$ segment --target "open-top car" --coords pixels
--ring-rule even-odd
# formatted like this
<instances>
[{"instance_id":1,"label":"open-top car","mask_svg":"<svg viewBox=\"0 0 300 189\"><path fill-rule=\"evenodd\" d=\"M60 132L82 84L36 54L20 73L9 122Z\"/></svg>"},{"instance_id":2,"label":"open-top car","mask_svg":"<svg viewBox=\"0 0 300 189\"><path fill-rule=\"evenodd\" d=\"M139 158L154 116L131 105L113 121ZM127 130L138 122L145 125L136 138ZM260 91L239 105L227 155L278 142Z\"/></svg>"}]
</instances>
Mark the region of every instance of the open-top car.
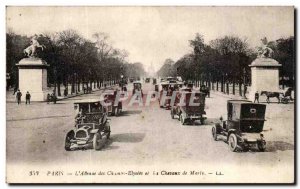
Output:
<instances>
[{"instance_id":1,"label":"open-top car","mask_svg":"<svg viewBox=\"0 0 300 189\"><path fill-rule=\"evenodd\" d=\"M251 101L241 100L228 100L227 105L227 120L224 122L222 117L220 118L221 122L216 124L212 129L212 135L214 140L218 140L220 137L224 139L228 142L229 147L231 151L236 151L239 149L246 151L252 146L256 146L260 151L264 151L266 147L266 142L262 133L265 120L265 115L266 105L262 104L252 103Z\"/></svg>"},{"instance_id":2,"label":"open-top car","mask_svg":"<svg viewBox=\"0 0 300 189\"><path fill-rule=\"evenodd\" d=\"M115 89L110 89L112 90L105 90L104 93L104 98L106 103L110 105L107 106L107 110L110 115L119 116L122 112L122 104L121 97L123 97L123 93L120 93L122 92ZM117 99L117 103L116 101ZM117 96L118 95L120 96Z\"/></svg>"},{"instance_id":3,"label":"open-top car","mask_svg":"<svg viewBox=\"0 0 300 189\"><path fill-rule=\"evenodd\" d=\"M107 118L107 108L100 103L105 99L100 100L96 99L89 99L87 100L82 100L74 103L74 108L78 112L75 118L76 119L75 124L75 128L69 131L66 136L65 141L65 150L68 151L79 149L87 149L92 147L96 150L100 150L105 138L109 139L111 131L109 121Z\"/></svg>"},{"instance_id":4,"label":"open-top car","mask_svg":"<svg viewBox=\"0 0 300 189\"><path fill-rule=\"evenodd\" d=\"M180 90L181 91L177 91L175 102L171 109L171 118L173 119L177 116L183 126L187 123L191 123L197 120L200 120L200 123L203 124L206 117L203 116L206 115L205 109L204 111L205 105L205 94L198 91L194 91Z\"/></svg>"}]
</instances>

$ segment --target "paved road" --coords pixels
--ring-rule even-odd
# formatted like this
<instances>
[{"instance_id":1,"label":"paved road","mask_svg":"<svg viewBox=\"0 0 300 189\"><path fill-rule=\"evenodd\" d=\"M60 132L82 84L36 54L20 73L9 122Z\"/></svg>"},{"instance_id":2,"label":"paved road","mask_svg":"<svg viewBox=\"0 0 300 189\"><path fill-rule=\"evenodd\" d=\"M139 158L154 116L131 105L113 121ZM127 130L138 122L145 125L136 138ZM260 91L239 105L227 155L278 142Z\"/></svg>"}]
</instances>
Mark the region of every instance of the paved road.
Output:
<instances>
[{"instance_id":1,"label":"paved road","mask_svg":"<svg viewBox=\"0 0 300 189\"><path fill-rule=\"evenodd\" d=\"M225 115L227 97L218 93L212 93L211 98L207 98L206 103L207 120L204 125L197 125L182 126L178 120L171 120L170 111L159 108L157 101L150 106L144 107L135 106L131 107L125 106L123 115L118 117L111 117L111 123L112 135L101 151L90 150L66 152L64 148L65 134L72 128L74 123L73 104L74 100L100 97L100 90L95 93L72 98L54 104L38 103L16 105L16 103L7 103L7 164L8 176L15 174L23 175L33 167L48 170L63 168L73 168L81 170L88 170L92 168L99 170L118 169L150 169L150 171L165 169L172 170L192 169L208 171L224 171L225 177L188 177L188 180L180 178L168 177L161 178L153 177L136 180L132 177L118 177L110 178L111 183L116 178L121 182L212 182L269 182L292 181L293 170L294 152L294 105L270 104L267 107L266 120L264 131L267 142L267 152L257 152L253 150L248 152L236 153L231 152L225 142L213 140L211 136L211 127L221 115ZM144 93L154 88L151 84L143 84ZM79 177L77 182L91 182L91 180ZM69 182L64 176L60 181ZM264 174L268 176L266 180ZM244 176L250 174L250 177ZM34 182L39 180L30 180Z\"/></svg>"}]
</instances>

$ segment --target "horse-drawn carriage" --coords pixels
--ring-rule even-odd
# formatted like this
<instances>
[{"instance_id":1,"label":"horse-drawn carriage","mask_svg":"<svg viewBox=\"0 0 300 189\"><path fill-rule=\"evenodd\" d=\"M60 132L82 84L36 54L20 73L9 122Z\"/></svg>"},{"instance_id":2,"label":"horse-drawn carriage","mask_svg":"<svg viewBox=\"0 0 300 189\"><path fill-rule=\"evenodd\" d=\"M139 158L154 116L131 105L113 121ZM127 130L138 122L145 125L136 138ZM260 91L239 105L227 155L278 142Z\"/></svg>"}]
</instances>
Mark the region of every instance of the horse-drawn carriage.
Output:
<instances>
[{"instance_id":1,"label":"horse-drawn carriage","mask_svg":"<svg viewBox=\"0 0 300 189\"><path fill-rule=\"evenodd\" d=\"M180 119L181 124L184 125L187 123L191 123L199 119L201 124L204 124L204 120L207 118L203 116L207 114L206 113L204 109L205 107L205 94L201 92L197 91L193 91L188 88L186 88L177 92L174 104L171 109L171 118L173 119L177 116L179 121Z\"/></svg>"},{"instance_id":2,"label":"horse-drawn carriage","mask_svg":"<svg viewBox=\"0 0 300 189\"><path fill-rule=\"evenodd\" d=\"M65 150L68 151L79 149L87 149L91 147L96 150L100 150L101 146L100 144L104 142L104 138L109 138L111 133L109 121L107 118L107 108L101 104L105 99L99 100L90 99L86 100L79 101L74 103L74 107L77 112L75 119L75 128L69 131L66 136L65 141Z\"/></svg>"},{"instance_id":3,"label":"horse-drawn carriage","mask_svg":"<svg viewBox=\"0 0 300 189\"><path fill-rule=\"evenodd\" d=\"M286 104L290 102L288 101L293 101L292 94L293 88L289 87L286 90L274 92L266 91L261 91L260 95L264 95L268 98L266 99L267 103L270 103L270 98L277 98L279 104L280 102L284 104Z\"/></svg>"},{"instance_id":4,"label":"horse-drawn carriage","mask_svg":"<svg viewBox=\"0 0 300 189\"><path fill-rule=\"evenodd\" d=\"M240 149L245 151L249 149L250 147L255 145L260 151L264 151L266 147L266 142L262 133L265 120L265 115L266 105L262 104L256 104L246 100L228 100L227 105L227 120L224 122L222 117L220 118L221 122L216 124L212 129L212 133L213 139L217 141L222 138L223 140L227 141L229 146L230 150L234 152Z\"/></svg>"}]
</instances>

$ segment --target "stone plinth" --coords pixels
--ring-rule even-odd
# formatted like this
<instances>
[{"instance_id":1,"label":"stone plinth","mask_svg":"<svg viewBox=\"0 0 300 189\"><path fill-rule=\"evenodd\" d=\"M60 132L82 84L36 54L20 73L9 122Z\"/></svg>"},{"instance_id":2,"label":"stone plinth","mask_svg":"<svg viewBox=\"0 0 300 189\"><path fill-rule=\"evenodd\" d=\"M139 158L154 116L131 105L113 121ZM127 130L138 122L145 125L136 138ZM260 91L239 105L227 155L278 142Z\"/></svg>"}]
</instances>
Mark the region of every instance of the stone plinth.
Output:
<instances>
[{"instance_id":1,"label":"stone plinth","mask_svg":"<svg viewBox=\"0 0 300 189\"><path fill-rule=\"evenodd\" d=\"M23 95L22 98L25 98L25 95L28 90L31 95L31 101L45 101L47 96L47 67L49 67L49 65L43 60L39 58L25 58L21 60L20 60L18 64L15 66L18 66L19 70L19 88Z\"/></svg>"},{"instance_id":2,"label":"stone plinth","mask_svg":"<svg viewBox=\"0 0 300 189\"><path fill-rule=\"evenodd\" d=\"M262 91L267 91L274 92L279 91L279 68L281 65L276 60L269 58L257 58L249 65L251 68L251 90L249 91L249 95L248 99L253 101L255 98L255 92L258 91L260 95L261 90Z\"/></svg>"}]
</instances>

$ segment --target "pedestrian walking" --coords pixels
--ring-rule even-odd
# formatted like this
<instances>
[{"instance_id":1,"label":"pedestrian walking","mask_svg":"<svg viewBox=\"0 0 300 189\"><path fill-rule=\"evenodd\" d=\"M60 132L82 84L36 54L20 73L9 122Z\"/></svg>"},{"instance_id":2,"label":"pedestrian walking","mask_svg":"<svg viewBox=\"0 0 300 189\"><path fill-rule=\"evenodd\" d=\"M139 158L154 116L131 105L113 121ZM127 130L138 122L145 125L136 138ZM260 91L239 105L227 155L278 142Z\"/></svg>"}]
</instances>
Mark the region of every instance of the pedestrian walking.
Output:
<instances>
[{"instance_id":1,"label":"pedestrian walking","mask_svg":"<svg viewBox=\"0 0 300 189\"><path fill-rule=\"evenodd\" d=\"M25 98L26 96L26 105L27 103L30 104L30 102L31 96L29 92L27 91Z\"/></svg>"},{"instance_id":2,"label":"pedestrian walking","mask_svg":"<svg viewBox=\"0 0 300 189\"><path fill-rule=\"evenodd\" d=\"M18 88L16 95L18 105L21 104L21 100L22 94Z\"/></svg>"},{"instance_id":3,"label":"pedestrian walking","mask_svg":"<svg viewBox=\"0 0 300 189\"><path fill-rule=\"evenodd\" d=\"M68 91L66 87L64 90L64 97L67 97L68 93Z\"/></svg>"},{"instance_id":4,"label":"pedestrian walking","mask_svg":"<svg viewBox=\"0 0 300 189\"><path fill-rule=\"evenodd\" d=\"M51 96L48 92L47 97L47 103L48 105L51 100Z\"/></svg>"},{"instance_id":5,"label":"pedestrian walking","mask_svg":"<svg viewBox=\"0 0 300 189\"><path fill-rule=\"evenodd\" d=\"M259 95L258 91L256 91L255 96L254 104L256 101L259 103Z\"/></svg>"},{"instance_id":6,"label":"pedestrian walking","mask_svg":"<svg viewBox=\"0 0 300 189\"><path fill-rule=\"evenodd\" d=\"M247 90L247 85L244 85L244 97L247 98L246 96Z\"/></svg>"}]
</instances>

